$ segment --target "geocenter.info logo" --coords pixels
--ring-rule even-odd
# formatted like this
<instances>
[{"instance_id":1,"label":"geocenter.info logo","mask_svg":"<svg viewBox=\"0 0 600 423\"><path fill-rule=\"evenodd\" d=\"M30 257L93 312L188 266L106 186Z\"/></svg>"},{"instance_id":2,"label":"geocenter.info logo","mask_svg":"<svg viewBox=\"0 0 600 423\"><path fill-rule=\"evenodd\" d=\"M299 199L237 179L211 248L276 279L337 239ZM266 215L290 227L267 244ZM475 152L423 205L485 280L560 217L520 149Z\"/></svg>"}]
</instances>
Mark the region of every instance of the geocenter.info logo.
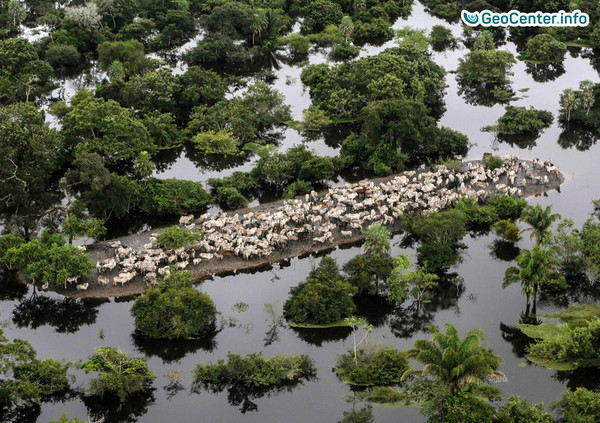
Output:
<instances>
[{"instance_id":1,"label":"geocenter.info logo","mask_svg":"<svg viewBox=\"0 0 600 423\"><path fill-rule=\"evenodd\" d=\"M504 13L498 13L487 10L479 12L470 12L463 10L461 14L462 21L467 25L472 27L479 26L489 27L490 26L509 26L532 27L548 27L552 26L575 27L582 27L589 25L589 15L578 10L570 12L561 11L554 13L539 12L528 13L524 13L514 10Z\"/></svg>"}]
</instances>

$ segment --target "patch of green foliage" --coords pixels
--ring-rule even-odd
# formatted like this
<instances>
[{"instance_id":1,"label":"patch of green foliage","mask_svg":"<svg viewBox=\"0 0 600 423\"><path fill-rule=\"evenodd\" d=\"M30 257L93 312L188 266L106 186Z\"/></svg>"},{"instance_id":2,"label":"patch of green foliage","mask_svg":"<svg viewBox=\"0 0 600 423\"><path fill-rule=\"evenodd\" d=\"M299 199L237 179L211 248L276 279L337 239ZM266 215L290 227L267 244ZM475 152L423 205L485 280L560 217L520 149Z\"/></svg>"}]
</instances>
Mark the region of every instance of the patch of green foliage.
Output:
<instances>
[{"instance_id":1,"label":"patch of green foliage","mask_svg":"<svg viewBox=\"0 0 600 423\"><path fill-rule=\"evenodd\" d=\"M40 360L37 356L37 352L27 340L15 339L11 342L4 336L4 332L0 328L0 376L2 380L0 384L0 410L14 406L24 405L30 407L50 399L54 395L66 392L74 378L68 375L69 363L52 359Z\"/></svg>"},{"instance_id":2,"label":"patch of green foliage","mask_svg":"<svg viewBox=\"0 0 600 423\"><path fill-rule=\"evenodd\" d=\"M568 309L563 312L547 316L553 318L558 318L568 323L564 324L544 324L536 326L522 324L518 326L524 334L539 341L530 345L527 350L527 356L529 360L546 367L555 369L566 370L582 367L595 367L600 365L600 356L598 352L600 345L600 307L595 306L580 306Z\"/></svg>"},{"instance_id":3,"label":"patch of green foliage","mask_svg":"<svg viewBox=\"0 0 600 423\"><path fill-rule=\"evenodd\" d=\"M551 112L543 110L537 110L532 107L528 109L524 107L511 106L507 106L505 110L505 114L499 118L496 126L489 129L496 131L501 134L511 135L536 134L549 127L553 121L553 117Z\"/></svg>"},{"instance_id":4,"label":"patch of green foliage","mask_svg":"<svg viewBox=\"0 0 600 423\"><path fill-rule=\"evenodd\" d=\"M247 388L268 388L280 385L302 381L303 379L312 377L316 371L313 361L307 355L289 356L280 355L270 358L263 358L261 353L253 353L243 357L237 354L229 353L227 362L220 360L215 364L198 364L193 375L194 381L210 385L222 386L224 385L239 386Z\"/></svg>"},{"instance_id":5,"label":"patch of green foliage","mask_svg":"<svg viewBox=\"0 0 600 423\"><path fill-rule=\"evenodd\" d=\"M206 333L214 331L216 319L216 307L209 296L196 290L193 286L192 274L188 271L173 272L156 286L137 298L131 309L135 322L136 329L149 338L164 339L186 339L195 338Z\"/></svg>"},{"instance_id":6,"label":"patch of green foliage","mask_svg":"<svg viewBox=\"0 0 600 423\"><path fill-rule=\"evenodd\" d=\"M305 323L322 325L338 321L351 315L356 308L351 296L357 293L357 289L344 280L334 259L329 257L324 257L316 268L311 271L305 281L290 289L290 296L286 301L283 308L285 317L290 321L300 325Z\"/></svg>"},{"instance_id":7,"label":"patch of green foliage","mask_svg":"<svg viewBox=\"0 0 600 423\"><path fill-rule=\"evenodd\" d=\"M9 269L18 270L28 277L34 283L48 284L54 286L66 285L68 277L82 276L92 273L95 267L94 263L90 258L89 254L74 246L66 244L61 234L54 234L44 231L41 238L35 238L28 242L23 242L13 236L7 236L0 238L0 259Z\"/></svg>"},{"instance_id":8,"label":"patch of green foliage","mask_svg":"<svg viewBox=\"0 0 600 423\"><path fill-rule=\"evenodd\" d=\"M121 403L125 402L128 396L149 389L152 382L155 378L144 360L140 358L135 358L122 351L116 349L112 347L102 347L97 349L96 353L91 356L89 360L81 365L82 369L87 373L98 373L97 377L91 380L88 395L95 396L103 396L107 394L116 395Z\"/></svg>"},{"instance_id":9,"label":"patch of green foliage","mask_svg":"<svg viewBox=\"0 0 600 423\"><path fill-rule=\"evenodd\" d=\"M186 228L175 225L160 232L157 236L157 243L162 246L168 249L173 249L185 246L202 239L203 233L200 231L193 232Z\"/></svg>"},{"instance_id":10,"label":"patch of green foliage","mask_svg":"<svg viewBox=\"0 0 600 423\"><path fill-rule=\"evenodd\" d=\"M504 165L504 161L501 157L493 155L487 155L483 157L483 162L487 169L494 170L503 166Z\"/></svg>"},{"instance_id":11,"label":"patch of green foliage","mask_svg":"<svg viewBox=\"0 0 600 423\"><path fill-rule=\"evenodd\" d=\"M210 195L203 188L202 183L184 180L174 179L164 179L150 178L145 183L140 200L139 209L146 214L161 215L182 215L194 212L202 212L206 210L211 201Z\"/></svg>"},{"instance_id":12,"label":"patch of green foliage","mask_svg":"<svg viewBox=\"0 0 600 423\"><path fill-rule=\"evenodd\" d=\"M496 235L509 242L518 242L521 238L520 232L518 226L514 223L509 220L500 220L495 224L493 228L496 234Z\"/></svg>"},{"instance_id":13,"label":"patch of green foliage","mask_svg":"<svg viewBox=\"0 0 600 423\"><path fill-rule=\"evenodd\" d=\"M365 386L377 386L397 384L400 383L402 375L408 368L408 355L406 351L398 350L391 346L386 346L367 344L367 346L357 349L355 358L353 349L349 349L347 353L338 356L336 365L333 369L342 380L350 385Z\"/></svg>"}]
</instances>

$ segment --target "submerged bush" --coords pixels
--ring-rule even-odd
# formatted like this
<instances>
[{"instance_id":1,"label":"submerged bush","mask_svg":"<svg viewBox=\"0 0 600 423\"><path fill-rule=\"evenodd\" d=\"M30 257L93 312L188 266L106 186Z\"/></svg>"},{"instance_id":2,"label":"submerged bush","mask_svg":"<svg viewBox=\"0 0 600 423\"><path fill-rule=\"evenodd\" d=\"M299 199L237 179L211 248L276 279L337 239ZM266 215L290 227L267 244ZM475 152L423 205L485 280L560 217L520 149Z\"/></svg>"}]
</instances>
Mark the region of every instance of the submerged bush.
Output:
<instances>
[{"instance_id":1,"label":"submerged bush","mask_svg":"<svg viewBox=\"0 0 600 423\"><path fill-rule=\"evenodd\" d=\"M149 369L145 361L140 358L134 358L124 352L111 347L101 347L96 352L88 361L82 364L82 368L86 373L93 372L98 373L98 377L94 379L90 382L89 396L103 396L106 394L112 394L117 396L121 402L125 402L128 396L149 389L151 384L155 377Z\"/></svg>"},{"instance_id":2,"label":"submerged bush","mask_svg":"<svg viewBox=\"0 0 600 423\"><path fill-rule=\"evenodd\" d=\"M175 225L160 232L157 237L157 243L162 246L168 249L173 249L182 247L196 241L201 240L203 236L203 232L193 232L186 228Z\"/></svg>"},{"instance_id":3,"label":"submerged bush","mask_svg":"<svg viewBox=\"0 0 600 423\"><path fill-rule=\"evenodd\" d=\"M336 366L334 370L343 381L351 385L369 386L380 385L387 385L400 383L402 375L408 368L408 355L406 351L398 350L391 346L370 345L366 347L358 349L355 361L354 350L349 349L347 353L338 356Z\"/></svg>"},{"instance_id":4,"label":"submerged bush","mask_svg":"<svg viewBox=\"0 0 600 423\"><path fill-rule=\"evenodd\" d=\"M179 215L206 210L211 201L209 194L203 188L202 183L185 180L171 179L163 179L151 178L147 180L140 199L139 209L146 214L167 215Z\"/></svg>"},{"instance_id":5,"label":"submerged bush","mask_svg":"<svg viewBox=\"0 0 600 423\"><path fill-rule=\"evenodd\" d=\"M509 242L518 242L521 238L520 232L518 226L514 223L508 220L499 220L494 226L494 230L497 236L499 236L505 240Z\"/></svg>"},{"instance_id":6,"label":"submerged bush","mask_svg":"<svg viewBox=\"0 0 600 423\"><path fill-rule=\"evenodd\" d=\"M192 277L190 272L175 272L156 287L151 289L137 299L130 310L135 320L135 328L147 337L160 339L193 338L208 332L214 331L217 311L213 302L209 296L196 290L192 285Z\"/></svg>"},{"instance_id":7,"label":"submerged bush","mask_svg":"<svg viewBox=\"0 0 600 423\"><path fill-rule=\"evenodd\" d=\"M290 297L285 303L283 308L285 318L297 324L312 324L323 325L339 321L344 318L349 316L357 309L350 296L357 292L356 288L344 281L334 258L324 257L318 267L312 270L305 281L290 289Z\"/></svg>"},{"instance_id":8,"label":"submerged bush","mask_svg":"<svg viewBox=\"0 0 600 423\"><path fill-rule=\"evenodd\" d=\"M301 381L305 378L313 376L317 371L311 358L305 355L291 356L280 355L272 358L263 358L261 353L253 353L243 357L237 354L229 353L227 364L224 360L220 360L215 364L198 364L193 375L195 381L210 385L233 385L248 388L266 388L288 383Z\"/></svg>"},{"instance_id":9,"label":"submerged bush","mask_svg":"<svg viewBox=\"0 0 600 423\"><path fill-rule=\"evenodd\" d=\"M504 115L499 118L497 124L497 133L510 135L533 134L537 134L542 130L547 128L553 123L553 116L551 112L543 110L537 110L532 107L528 109L524 107L507 106Z\"/></svg>"}]
</instances>

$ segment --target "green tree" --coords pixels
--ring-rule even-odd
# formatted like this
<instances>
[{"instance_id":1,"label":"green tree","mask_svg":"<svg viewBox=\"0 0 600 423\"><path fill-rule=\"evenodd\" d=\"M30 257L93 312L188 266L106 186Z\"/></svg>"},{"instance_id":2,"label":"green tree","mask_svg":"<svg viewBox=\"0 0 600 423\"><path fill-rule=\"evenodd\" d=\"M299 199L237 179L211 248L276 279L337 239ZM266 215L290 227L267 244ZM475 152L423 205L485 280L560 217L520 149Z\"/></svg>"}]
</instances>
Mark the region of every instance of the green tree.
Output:
<instances>
[{"instance_id":1,"label":"green tree","mask_svg":"<svg viewBox=\"0 0 600 423\"><path fill-rule=\"evenodd\" d=\"M351 17L349 16L344 16L341 21L339 27L339 29L342 34L345 38L346 44L348 41L348 39L352 34L354 30L354 24Z\"/></svg>"},{"instance_id":2,"label":"green tree","mask_svg":"<svg viewBox=\"0 0 600 423\"><path fill-rule=\"evenodd\" d=\"M18 0L9 0L7 7L9 15L12 19L12 23L15 27L19 25L26 17L27 13L25 6Z\"/></svg>"},{"instance_id":3,"label":"green tree","mask_svg":"<svg viewBox=\"0 0 600 423\"><path fill-rule=\"evenodd\" d=\"M57 420L53 420L48 423L88 423L85 421L79 420L78 418L70 419L69 419L67 414L64 411L59 418Z\"/></svg>"},{"instance_id":4,"label":"green tree","mask_svg":"<svg viewBox=\"0 0 600 423\"><path fill-rule=\"evenodd\" d=\"M553 409L557 411L560 417L560 422L565 423L593 423L600 420L600 394L581 387L574 390L567 390L563 393L562 397L557 403L553 404Z\"/></svg>"},{"instance_id":5,"label":"green tree","mask_svg":"<svg viewBox=\"0 0 600 423\"><path fill-rule=\"evenodd\" d=\"M73 97L71 106L66 114L61 119L66 142L75 148L77 156L88 153L96 153L102 157L107 166L115 166L127 160L133 161L143 150L153 155L156 150L143 123L136 118L132 112L120 106L116 101L99 98L94 98L90 92L80 91Z\"/></svg>"},{"instance_id":6,"label":"green tree","mask_svg":"<svg viewBox=\"0 0 600 423\"><path fill-rule=\"evenodd\" d=\"M344 281L335 260L329 257L324 257L316 268L311 271L305 281L290 289L290 296L286 301L283 308L285 318L297 324L311 324L324 325L339 321L353 314L356 308L351 296L357 292L356 288Z\"/></svg>"},{"instance_id":7,"label":"green tree","mask_svg":"<svg viewBox=\"0 0 600 423\"><path fill-rule=\"evenodd\" d=\"M580 83L579 87L581 92L580 97L581 107L585 110L586 114L589 114L590 110L595 103L595 96L594 92L595 84L589 80L585 80Z\"/></svg>"},{"instance_id":8,"label":"green tree","mask_svg":"<svg viewBox=\"0 0 600 423\"><path fill-rule=\"evenodd\" d=\"M155 169L155 165L151 158L150 154L146 151L142 151L134 161L133 165L135 174L138 179L145 179L152 175Z\"/></svg>"},{"instance_id":9,"label":"green tree","mask_svg":"<svg viewBox=\"0 0 600 423\"><path fill-rule=\"evenodd\" d=\"M175 225L161 231L157 236L157 243L162 246L168 249L176 249L190 244L203 238L202 232L192 232L191 230Z\"/></svg>"},{"instance_id":10,"label":"green tree","mask_svg":"<svg viewBox=\"0 0 600 423\"><path fill-rule=\"evenodd\" d=\"M494 50L496 49L493 36L490 31L484 30L477 36L474 42L472 50Z\"/></svg>"},{"instance_id":11,"label":"green tree","mask_svg":"<svg viewBox=\"0 0 600 423\"><path fill-rule=\"evenodd\" d=\"M579 101L578 100L576 93L573 89L565 89L560 97L560 105L562 109L566 112L567 118L567 123L570 122L572 112L577 110Z\"/></svg>"},{"instance_id":12,"label":"green tree","mask_svg":"<svg viewBox=\"0 0 600 423\"><path fill-rule=\"evenodd\" d=\"M506 376L497 370L502 362L502 358L493 353L491 349L481 344L485 335L482 330L473 330L467 333L462 340L456 328L450 323L446 323L446 334L434 328L432 340L416 340L413 349L409 350L409 356L425 366L422 370L408 369L401 378L404 380L413 375L421 375L428 376L440 382L452 392L469 387L475 390L489 381L506 381Z\"/></svg>"},{"instance_id":13,"label":"green tree","mask_svg":"<svg viewBox=\"0 0 600 423\"><path fill-rule=\"evenodd\" d=\"M554 423L555 421L551 414L545 413L543 403L537 404L530 404L527 400L521 399L517 396L511 396L508 401L499 408L496 418L493 422L502 423Z\"/></svg>"},{"instance_id":14,"label":"green tree","mask_svg":"<svg viewBox=\"0 0 600 423\"><path fill-rule=\"evenodd\" d=\"M37 357L37 352L27 340L15 339L11 342L5 337L2 329L0 329L0 376L2 380L0 384L0 409L12 405L23 405L30 406L38 404L53 395L67 391L73 378L67 374L71 363L51 359L41 360Z\"/></svg>"},{"instance_id":15,"label":"green tree","mask_svg":"<svg viewBox=\"0 0 600 423\"><path fill-rule=\"evenodd\" d=\"M216 319L216 308L213 302L207 294L198 291L193 287L191 272L177 272L172 274L158 285L137 298L131 309L135 322L136 329L149 338L164 339L186 339L195 338L214 330Z\"/></svg>"},{"instance_id":16,"label":"green tree","mask_svg":"<svg viewBox=\"0 0 600 423\"><path fill-rule=\"evenodd\" d=\"M526 230L531 231L530 239L535 239L537 244L544 244L547 242L550 232L550 228L553 223L562 217L558 214L553 214L551 205L543 208L539 205L532 206L528 205L523 211L519 220L530 225L532 227Z\"/></svg>"},{"instance_id":17,"label":"green tree","mask_svg":"<svg viewBox=\"0 0 600 423\"><path fill-rule=\"evenodd\" d=\"M567 48L565 44L555 39L552 35L546 33L542 33L533 37L528 40L525 55L528 59L541 62L561 62L566 54Z\"/></svg>"},{"instance_id":18,"label":"green tree","mask_svg":"<svg viewBox=\"0 0 600 423\"><path fill-rule=\"evenodd\" d=\"M19 228L25 238L29 238L37 226L37 222L42 213L54 205L59 199L53 177L65 161L64 141L59 132L49 127L44 118L44 114L31 104L18 103L0 108L0 214L11 229Z\"/></svg>"},{"instance_id":19,"label":"green tree","mask_svg":"<svg viewBox=\"0 0 600 423\"><path fill-rule=\"evenodd\" d=\"M555 256L553 251L547 249L537 244L530 250L523 249L517 259L517 267L511 267L506 270L503 284L503 288L517 282L521 283L523 293L526 297L528 310L532 301L535 303L539 287L543 285L565 286L565 279L558 271L558 261Z\"/></svg>"},{"instance_id":20,"label":"green tree","mask_svg":"<svg viewBox=\"0 0 600 423\"><path fill-rule=\"evenodd\" d=\"M140 358L134 358L124 352L111 347L100 347L90 359L81 365L82 369L87 373L93 372L99 375L91 380L88 394L92 396L103 396L107 394L112 394L117 396L121 403L125 402L129 396L138 392L148 390L155 377L149 369L145 361Z\"/></svg>"},{"instance_id":21,"label":"green tree","mask_svg":"<svg viewBox=\"0 0 600 423\"><path fill-rule=\"evenodd\" d=\"M72 214L61 223L63 231L68 237L69 244L72 244L73 238L79 236L85 236L84 245L87 245L88 238L92 238L98 240L106 234L106 228L103 220L94 218L90 219L82 219Z\"/></svg>"}]
</instances>

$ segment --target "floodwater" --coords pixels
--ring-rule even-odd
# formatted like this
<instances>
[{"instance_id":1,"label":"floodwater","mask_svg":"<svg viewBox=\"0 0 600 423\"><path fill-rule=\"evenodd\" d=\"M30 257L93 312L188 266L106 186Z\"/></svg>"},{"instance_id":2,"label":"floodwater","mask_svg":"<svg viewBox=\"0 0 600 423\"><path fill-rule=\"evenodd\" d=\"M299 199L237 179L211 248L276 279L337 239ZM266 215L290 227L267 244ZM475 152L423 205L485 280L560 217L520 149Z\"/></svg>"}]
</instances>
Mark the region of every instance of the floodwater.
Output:
<instances>
[{"instance_id":1,"label":"floodwater","mask_svg":"<svg viewBox=\"0 0 600 423\"><path fill-rule=\"evenodd\" d=\"M66 301L56 295L43 293L35 295L31 289L2 287L0 291L0 320L9 339L17 337L29 340L42 358L51 357L75 360L89 357L99 345L113 346L147 358L150 368L157 377L152 397L133 406L116 411L105 421L159 423L175 419L179 422L261 422L335 422L341 420L344 412L362 406L351 402L352 391L331 372L337 355L343 353L351 344L348 329L300 330L290 328L284 323L273 328L264 309L264 303L273 303L280 311L290 288L305 278L319 257L294 258L284 267L277 265L273 269L214 278L197 286L212 297L222 315L223 327L213 338L194 343L145 343L133 337L134 329L129 300L97 302ZM503 290L501 286L505 269L513 263L496 258L489 247L495 239L490 235L471 234L466 237L462 262L449 271L456 273L455 284L448 283L432 302L419 311L408 307L395 310L374 301L363 301L359 310L375 327L370 341L409 349L415 339L427 337L427 324L443 325L451 321L462 333L479 327L487 333L487 343L505 360L500 370L506 374L509 382L498 384L505 396L519 395L530 401L548 404L558 399L567 387L599 385L600 377L592 372L556 372L528 363L523 356L525 340L516 328L526 303L517 284ZM554 211L581 224L590 216L592 199L600 198L598 146L577 138L566 141L556 122L536 140L523 148L495 140L492 134L481 132L481 127L493 124L503 112L503 106L488 107L468 105L458 94L454 74L447 73L446 111L440 123L466 134L474 144L467 158L480 158L483 153L517 154L525 158L550 158L567 178L561 189L529 200L531 204L552 205ZM289 391L276 392L259 398L240 398L227 393L191 392L191 374L196 364L224 359L228 352L246 354L259 351L268 356L280 354L308 354L314 359L318 370L317 379L305 382ZM525 70L525 63L515 65L512 88L523 97L513 103L558 112L558 98L564 88L576 88L582 79L598 80L598 74L588 59L569 55L564 63L565 72L553 81L538 84ZM302 89L299 67L283 65L276 72L275 86L284 93L296 120L310 103L309 94ZM184 153L159 177L175 177L205 181L209 178L251 168L252 162L219 172L198 168ZM47 422L66 410L71 418L88 419L88 408L79 397L63 402L44 404L39 421ZM419 422L425 421L417 409L373 407L376 423ZM419 3L415 3L411 17L397 22L395 27L431 28L435 24L449 25L427 14ZM458 58L465 54L464 50L435 54L435 60L449 71L456 69ZM331 254L341 265L363 250L360 246L334 250ZM303 141L299 132L287 130L279 148L284 150ZM335 155L334 143L321 139L308 144L321 154ZM414 254L414 249L404 246L401 234L393 238L393 254ZM181 371L181 389L174 389L164 374L170 371ZM548 313L558 308L556 304L540 302L538 314ZM390 42L383 46L365 48L362 54L375 54L394 43ZM250 306L246 312L233 311L232 306L241 300ZM84 386L90 377L77 372L77 383ZM311 63L325 60L325 55L311 55ZM516 52L515 45L508 43L500 48ZM529 240L522 240L518 246L529 249ZM461 28L453 24L454 35L460 36Z\"/></svg>"}]
</instances>

